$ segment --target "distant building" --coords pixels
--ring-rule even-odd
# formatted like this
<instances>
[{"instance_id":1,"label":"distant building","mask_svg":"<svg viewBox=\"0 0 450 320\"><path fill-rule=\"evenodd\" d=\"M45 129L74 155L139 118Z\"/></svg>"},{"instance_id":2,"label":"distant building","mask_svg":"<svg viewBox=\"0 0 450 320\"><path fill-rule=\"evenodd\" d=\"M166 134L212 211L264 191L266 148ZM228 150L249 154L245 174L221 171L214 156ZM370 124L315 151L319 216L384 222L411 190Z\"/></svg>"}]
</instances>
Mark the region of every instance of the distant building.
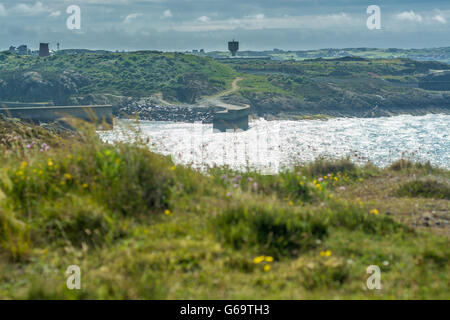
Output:
<instances>
[{"instance_id":1,"label":"distant building","mask_svg":"<svg viewBox=\"0 0 450 320\"><path fill-rule=\"evenodd\" d=\"M234 40L230 42L228 42L228 48L231 53L233 57L236 56L237 51L238 53L239 47L239 42Z\"/></svg>"},{"instance_id":2,"label":"distant building","mask_svg":"<svg viewBox=\"0 0 450 320\"><path fill-rule=\"evenodd\" d=\"M20 45L17 49L17 53L21 55L26 55L28 54L28 50L27 45Z\"/></svg>"},{"instance_id":3,"label":"distant building","mask_svg":"<svg viewBox=\"0 0 450 320\"><path fill-rule=\"evenodd\" d=\"M50 55L49 47L49 43L40 43L40 47L39 54L40 57L45 57Z\"/></svg>"}]
</instances>

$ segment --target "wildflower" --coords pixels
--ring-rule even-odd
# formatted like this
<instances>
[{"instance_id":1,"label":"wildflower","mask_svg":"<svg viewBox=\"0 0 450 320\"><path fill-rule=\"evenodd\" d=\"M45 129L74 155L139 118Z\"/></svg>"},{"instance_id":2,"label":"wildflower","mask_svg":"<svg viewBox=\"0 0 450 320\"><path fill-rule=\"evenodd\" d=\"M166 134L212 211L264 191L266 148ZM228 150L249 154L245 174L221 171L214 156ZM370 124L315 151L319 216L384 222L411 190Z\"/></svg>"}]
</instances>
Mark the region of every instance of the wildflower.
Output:
<instances>
[{"instance_id":1,"label":"wildflower","mask_svg":"<svg viewBox=\"0 0 450 320\"><path fill-rule=\"evenodd\" d=\"M51 167L53 166L53 161L50 159L48 159L48 166Z\"/></svg>"},{"instance_id":2,"label":"wildflower","mask_svg":"<svg viewBox=\"0 0 450 320\"><path fill-rule=\"evenodd\" d=\"M265 259L266 262L273 262L274 260L274 258L270 256L266 256Z\"/></svg>"},{"instance_id":3,"label":"wildflower","mask_svg":"<svg viewBox=\"0 0 450 320\"><path fill-rule=\"evenodd\" d=\"M313 183L316 184L317 184L317 180L314 180Z\"/></svg>"},{"instance_id":4,"label":"wildflower","mask_svg":"<svg viewBox=\"0 0 450 320\"><path fill-rule=\"evenodd\" d=\"M48 151L50 148L46 143L42 143L41 148L41 152L44 151Z\"/></svg>"},{"instance_id":5,"label":"wildflower","mask_svg":"<svg viewBox=\"0 0 450 320\"><path fill-rule=\"evenodd\" d=\"M236 183L243 177L239 175L240 176L236 176L235 179L234 177L232 181L235 183Z\"/></svg>"},{"instance_id":6,"label":"wildflower","mask_svg":"<svg viewBox=\"0 0 450 320\"><path fill-rule=\"evenodd\" d=\"M227 175L222 175L221 179L224 180L228 179L227 178Z\"/></svg>"},{"instance_id":7,"label":"wildflower","mask_svg":"<svg viewBox=\"0 0 450 320\"><path fill-rule=\"evenodd\" d=\"M248 179L248 182L252 182L253 180L250 176Z\"/></svg>"},{"instance_id":8,"label":"wildflower","mask_svg":"<svg viewBox=\"0 0 450 320\"><path fill-rule=\"evenodd\" d=\"M29 144L27 144L26 147L27 149L31 149L32 146Z\"/></svg>"},{"instance_id":9,"label":"wildflower","mask_svg":"<svg viewBox=\"0 0 450 320\"><path fill-rule=\"evenodd\" d=\"M300 186L303 186L304 184L301 180L299 183Z\"/></svg>"},{"instance_id":10,"label":"wildflower","mask_svg":"<svg viewBox=\"0 0 450 320\"><path fill-rule=\"evenodd\" d=\"M72 178L71 174L67 173L65 175L64 173L64 177L68 180L71 180Z\"/></svg>"},{"instance_id":11,"label":"wildflower","mask_svg":"<svg viewBox=\"0 0 450 320\"><path fill-rule=\"evenodd\" d=\"M175 165L174 167L173 165L171 168L172 171L175 171L176 169Z\"/></svg>"},{"instance_id":12,"label":"wildflower","mask_svg":"<svg viewBox=\"0 0 450 320\"><path fill-rule=\"evenodd\" d=\"M264 270L265 272L269 272L271 270L271 266L267 264L267 265L264 266Z\"/></svg>"},{"instance_id":13,"label":"wildflower","mask_svg":"<svg viewBox=\"0 0 450 320\"><path fill-rule=\"evenodd\" d=\"M328 176L324 176L323 179L328 179Z\"/></svg>"},{"instance_id":14,"label":"wildflower","mask_svg":"<svg viewBox=\"0 0 450 320\"><path fill-rule=\"evenodd\" d=\"M339 190L344 191L346 190L346 187L345 186L341 186L339 189Z\"/></svg>"},{"instance_id":15,"label":"wildflower","mask_svg":"<svg viewBox=\"0 0 450 320\"><path fill-rule=\"evenodd\" d=\"M89 188L88 187L88 184L85 183L81 186L85 189Z\"/></svg>"},{"instance_id":16,"label":"wildflower","mask_svg":"<svg viewBox=\"0 0 450 320\"><path fill-rule=\"evenodd\" d=\"M320 256L324 257L328 257L331 256L332 252L329 250L325 251L321 251L320 253Z\"/></svg>"},{"instance_id":17,"label":"wildflower","mask_svg":"<svg viewBox=\"0 0 450 320\"><path fill-rule=\"evenodd\" d=\"M265 260L265 256L261 256L254 258L253 261L255 264L258 264L264 261Z\"/></svg>"},{"instance_id":18,"label":"wildflower","mask_svg":"<svg viewBox=\"0 0 450 320\"><path fill-rule=\"evenodd\" d=\"M322 178L319 178L318 181L321 182L325 179Z\"/></svg>"},{"instance_id":19,"label":"wildflower","mask_svg":"<svg viewBox=\"0 0 450 320\"><path fill-rule=\"evenodd\" d=\"M171 215L172 214L170 210L166 209L164 212L165 215Z\"/></svg>"},{"instance_id":20,"label":"wildflower","mask_svg":"<svg viewBox=\"0 0 450 320\"><path fill-rule=\"evenodd\" d=\"M378 215L379 213L380 212L376 209L372 209L369 213L374 215Z\"/></svg>"},{"instance_id":21,"label":"wildflower","mask_svg":"<svg viewBox=\"0 0 450 320\"><path fill-rule=\"evenodd\" d=\"M21 168L23 169L27 167L28 165L29 164L25 161L24 160L21 164Z\"/></svg>"},{"instance_id":22,"label":"wildflower","mask_svg":"<svg viewBox=\"0 0 450 320\"><path fill-rule=\"evenodd\" d=\"M290 206L293 206L294 204L292 200L290 200L289 203Z\"/></svg>"},{"instance_id":23,"label":"wildflower","mask_svg":"<svg viewBox=\"0 0 450 320\"><path fill-rule=\"evenodd\" d=\"M72 155L68 155L67 157L70 161L71 159L72 161L73 157Z\"/></svg>"},{"instance_id":24,"label":"wildflower","mask_svg":"<svg viewBox=\"0 0 450 320\"><path fill-rule=\"evenodd\" d=\"M231 193L229 191L226 195L226 197L231 197Z\"/></svg>"},{"instance_id":25,"label":"wildflower","mask_svg":"<svg viewBox=\"0 0 450 320\"><path fill-rule=\"evenodd\" d=\"M234 188L238 188L240 186L238 184L234 184L233 186Z\"/></svg>"},{"instance_id":26,"label":"wildflower","mask_svg":"<svg viewBox=\"0 0 450 320\"><path fill-rule=\"evenodd\" d=\"M338 178L336 177L333 178L335 179L333 180L338 181Z\"/></svg>"},{"instance_id":27,"label":"wildflower","mask_svg":"<svg viewBox=\"0 0 450 320\"><path fill-rule=\"evenodd\" d=\"M258 188L258 183L256 182L254 183L253 184L253 188L256 189Z\"/></svg>"}]
</instances>

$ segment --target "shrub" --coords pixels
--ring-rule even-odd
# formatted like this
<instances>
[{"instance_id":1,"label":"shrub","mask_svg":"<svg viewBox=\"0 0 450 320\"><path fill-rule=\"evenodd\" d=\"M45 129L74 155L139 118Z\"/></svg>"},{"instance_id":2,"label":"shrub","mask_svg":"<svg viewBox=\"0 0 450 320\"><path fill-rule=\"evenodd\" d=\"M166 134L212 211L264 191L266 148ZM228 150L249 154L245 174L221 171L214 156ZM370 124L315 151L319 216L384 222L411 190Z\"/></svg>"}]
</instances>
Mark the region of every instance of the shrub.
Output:
<instances>
[{"instance_id":1,"label":"shrub","mask_svg":"<svg viewBox=\"0 0 450 320\"><path fill-rule=\"evenodd\" d=\"M448 184L445 184L433 179L427 179L425 180L414 180L403 184L395 191L395 195L401 197L421 197L426 198L445 199L450 200L450 188Z\"/></svg>"},{"instance_id":2,"label":"shrub","mask_svg":"<svg viewBox=\"0 0 450 320\"><path fill-rule=\"evenodd\" d=\"M328 236L328 229L325 223L307 213L299 213L290 208L276 207L269 205L247 204L239 203L226 208L219 216L215 218L215 228L220 239L225 243L236 249L244 247L251 248L262 253L269 254L278 257L295 255L314 246L316 240Z\"/></svg>"},{"instance_id":3,"label":"shrub","mask_svg":"<svg viewBox=\"0 0 450 320\"><path fill-rule=\"evenodd\" d=\"M322 176L330 173L334 174L341 173L343 174L346 173L350 175L354 175L357 170L356 166L348 159L344 159L336 161L324 160L325 159L320 159L313 162L305 167L305 171L310 175L314 177L318 176Z\"/></svg>"},{"instance_id":4,"label":"shrub","mask_svg":"<svg viewBox=\"0 0 450 320\"><path fill-rule=\"evenodd\" d=\"M103 245L108 234L112 236L115 230L112 222L113 218L107 214L105 208L101 207L88 197L80 197L72 195L68 196L59 200L47 204L36 212L36 216L33 220L33 232L32 236L35 243L44 240L48 243L62 240L76 246L80 245L83 243L91 245Z\"/></svg>"},{"instance_id":5,"label":"shrub","mask_svg":"<svg viewBox=\"0 0 450 320\"><path fill-rule=\"evenodd\" d=\"M2 253L6 255L6 257L14 261L19 261L24 259L29 254L30 242L28 230L29 230L28 226L23 222L16 218L13 212L6 208L0 203L0 254ZM0 193L2 192L0 188Z\"/></svg>"}]
</instances>

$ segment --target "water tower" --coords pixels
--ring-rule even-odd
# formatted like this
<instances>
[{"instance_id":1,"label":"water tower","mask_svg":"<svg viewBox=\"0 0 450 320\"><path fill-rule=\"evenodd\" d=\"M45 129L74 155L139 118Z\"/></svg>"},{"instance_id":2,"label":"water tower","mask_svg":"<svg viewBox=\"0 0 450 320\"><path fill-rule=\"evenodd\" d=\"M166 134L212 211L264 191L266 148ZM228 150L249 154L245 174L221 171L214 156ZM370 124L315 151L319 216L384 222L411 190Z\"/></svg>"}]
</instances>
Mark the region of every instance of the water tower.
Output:
<instances>
[{"instance_id":1,"label":"water tower","mask_svg":"<svg viewBox=\"0 0 450 320\"><path fill-rule=\"evenodd\" d=\"M49 43L40 43L40 47L39 54L40 57L45 57L50 55L49 48Z\"/></svg>"},{"instance_id":2,"label":"water tower","mask_svg":"<svg viewBox=\"0 0 450 320\"><path fill-rule=\"evenodd\" d=\"M234 40L228 43L228 48L231 53L233 57L237 55L236 54L239 49L239 42Z\"/></svg>"}]
</instances>

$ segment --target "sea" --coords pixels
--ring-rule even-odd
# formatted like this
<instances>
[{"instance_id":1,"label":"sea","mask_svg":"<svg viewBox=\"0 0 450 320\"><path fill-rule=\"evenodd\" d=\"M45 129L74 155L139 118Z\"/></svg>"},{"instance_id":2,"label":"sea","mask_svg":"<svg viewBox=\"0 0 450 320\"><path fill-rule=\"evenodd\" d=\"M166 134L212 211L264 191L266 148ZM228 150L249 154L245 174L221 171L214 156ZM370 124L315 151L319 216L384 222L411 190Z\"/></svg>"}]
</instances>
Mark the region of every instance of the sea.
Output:
<instances>
[{"instance_id":1,"label":"sea","mask_svg":"<svg viewBox=\"0 0 450 320\"><path fill-rule=\"evenodd\" d=\"M371 163L380 167L385 167L402 158L424 163L428 162L437 167L450 169L450 115L440 114L431 114L423 116L404 115L378 118L335 118L326 120L268 121L261 118L251 121L249 131L214 133L212 124L144 121L119 120L116 124L114 130L98 132L105 142L131 141L147 145L152 151L165 155L170 155L175 163L188 165L201 170L216 166L226 166L238 170L256 170L266 174L275 173L286 168L307 163L319 159L335 159L348 158L359 164Z\"/></svg>"}]
</instances>

